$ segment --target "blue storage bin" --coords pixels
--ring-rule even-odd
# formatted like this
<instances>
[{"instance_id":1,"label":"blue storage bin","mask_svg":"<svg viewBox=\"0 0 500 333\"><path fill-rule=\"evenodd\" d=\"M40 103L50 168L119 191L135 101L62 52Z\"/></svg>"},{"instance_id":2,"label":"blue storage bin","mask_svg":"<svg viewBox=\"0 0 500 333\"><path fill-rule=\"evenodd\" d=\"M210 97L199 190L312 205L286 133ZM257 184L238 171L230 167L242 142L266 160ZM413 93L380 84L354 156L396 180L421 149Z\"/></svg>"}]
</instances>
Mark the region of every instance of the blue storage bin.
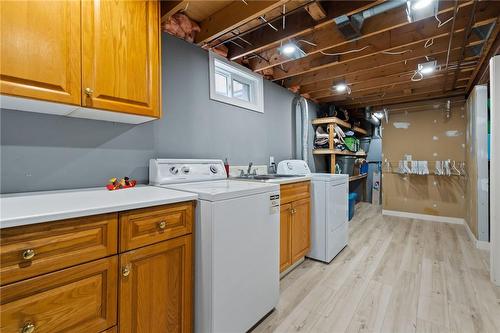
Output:
<instances>
[{"instance_id":1,"label":"blue storage bin","mask_svg":"<svg viewBox=\"0 0 500 333\"><path fill-rule=\"evenodd\" d=\"M357 193L351 192L353 193L349 193L348 197L349 203L349 221L351 220L354 215L355 205L357 197Z\"/></svg>"}]
</instances>

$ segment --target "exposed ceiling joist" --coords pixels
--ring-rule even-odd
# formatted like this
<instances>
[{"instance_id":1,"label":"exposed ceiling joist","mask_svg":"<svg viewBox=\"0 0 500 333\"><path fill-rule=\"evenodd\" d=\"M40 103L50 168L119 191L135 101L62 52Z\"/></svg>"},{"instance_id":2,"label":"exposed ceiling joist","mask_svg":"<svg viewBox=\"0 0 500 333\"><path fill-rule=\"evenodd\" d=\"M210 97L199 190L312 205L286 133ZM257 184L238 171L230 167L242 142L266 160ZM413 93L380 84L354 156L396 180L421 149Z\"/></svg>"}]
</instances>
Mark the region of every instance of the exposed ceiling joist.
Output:
<instances>
[{"instance_id":1,"label":"exposed ceiling joist","mask_svg":"<svg viewBox=\"0 0 500 333\"><path fill-rule=\"evenodd\" d=\"M309 56L322 52L332 52L332 48L337 48L347 44L352 44L352 40L346 40L345 36L339 30L334 22L317 29L306 35L301 36L301 39L315 43L315 46L305 44L301 46L304 52ZM377 15L366 20L361 30L362 34L360 40L397 28L409 25L405 10L400 8L397 8ZM284 55L279 54L276 48L271 48L260 53L260 57L252 59L249 66L255 71L259 71L268 68L295 61ZM443 21L452 16L453 4L449 2L443 2L441 6L440 16ZM461 4L462 7L470 6L471 2ZM450 29L442 29L444 33ZM434 22L437 24L434 18Z\"/></svg>"},{"instance_id":2,"label":"exposed ceiling joist","mask_svg":"<svg viewBox=\"0 0 500 333\"><path fill-rule=\"evenodd\" d=\"M170 1L162 1L161 6L161 20L162 22L166 21L166 19L179 11L183 9L187 6L189 1L185 0L174 0Z\"/></svg>"},{"instance_id":3,"label":"exposed ceiling joist","mask_svg":"<svg viewBox=\"0 0 500 333\"><path fill-rule=\"evenodd\" d=\"M400 73L410 71L414 71L419 63L425 61L424 55L428 55L430 59L436 60L438 64L443 64L446 58L446 40L443 38L441 42L437 42L433 47L425 50L426 53L416 51L414 55L403 60L393 59L393 62L382 63L382 65L365 66L358 71L350 72L346 72L338 70L335 72L331 71L332 76L328 77L327 79L315 81L314 83L307 84L300 86L300 93L309 93L330 88L335 80L343 80L351 84L357 82L361 82L376 78L394 75ZM450 61L455 62L457 61L460 53L459 42L457 41L452 45ZM483 41L478 41L468 44L469 47L481 44Z\"/></svg>"},{"instance_id":4,"label":"exposed ceiling joist","mask_svg":"<svg viewBox=\"0 0 500 333\"><path fill-rule=\"evenodd\" d=\"M341 53L347 53L334 58L335 62L314 62L322 59L326 59L330 57L319 53L291 62L285 67L283 72L279 70L275 71L274 79L279 80L294 76L303 74L314 71L321 70L340 63L365 58L373 54L380 53L383 58L385 52L403 52L414 51L415 48L423 49L424 44L429 40L436 39L449 35L449 28L445 26L436 29L437 23L433 17L413 24L381 33L364 39L360 39L332 50L333 54ZM497 11L490 6L483 6L476 16L477 21L476 25L483 25L488 24L496 20ZM470 20L466 10L462 10L456 18L455 32L463 31ZM353 50L361 50L358 52L348 53Z\"/></svg>"},{"instance_id":5,"label":"exposed ceiling joist","mask_svg":"<svg viewBox=\"0 0 500 333\"><path fill-rule=\"evenodd\" d=\"M228 45L229 49L229 59L234 60L261 51L272 46L275 47L279 46L280 42L286 42L288 39L297 37L308 33L325 25L331 25L335 17L342 15L349 15L370 7L382 1L379 0L375 1L326 1L322 3L326 12L326 17L319 22L315 20L304 10L298 10L286 16L284 28L281 21L274 23L278 31L265 26L258 30L244 36L249 43L242 48L232 45Z\"/></svg>"},{"instance_id":6,"label":"exposed ceiling joist","mask_svg":"<svg viewBox=\"0 0 500 333\"><path fill-rule=\"evenodd\" d=\"M434 57L441 54L447 50L447 38L441 38L435 40L434 44L428 48L421 47L413 52L400 55L375 54L365 58L361 61L352 61L340 64L318 71L313 72L287 79L284 82L287 87L298 85L302 87L307 91L307 86L314 83L323 84L345 75L367 70L369 71L375 69L385 70L387 66L395 65L411 61L424 62L425 56ZM459 48L460 44L457 40L452 44L452 50ZM460 37L464 31L455 33ZM439 58L440 62L443 62L442 58ZM476 45L475 42L470 45Z\"/></svg>"},{"instance_id":7,"label":"exposed ceiling joist","mask_svg":"<svg viewBox=\"0 0 500 333\"><path fill-rule=\"evenodd\" d=\"M474 86L474 85L479 84L481 80L484 75L488 75L487 71L489 67L489 59L494 56L500 53L500 18L498 18L495 24L495 28L491 34L490 39L487 41L485 46L483 47L481 59L479 61L478 65L474 71L469 82L468 82L466 90L468 95Z\"/></svg>"},{"instance_id":8,"label":"exposed ceiling joist","mask_svg":"<svg viewBox=\"0 0 500 333\"><path fill-rule=\"evenodd\" d=\"M413 71L390 76L384 76L371 80L362 81L355 84L350 85L350 87L358 96L367 91L374 89L392 87L403 85L411 84L411 78L413 75ZM341 96L341 94L328 89L308 94L312 100L316 100L331 96ZM472 71L474 67L465 67L458 73L457 82L466 83L469 79ZM445 74L441 72L438 72L433 75L429 75L422 79L422 82L431 82L435 80L444 78Z\"/></svg>"},{"instance_id":9,"label":"exposed ceiling joist","mask_svg":"<svg viewBox=\"0 0 500 333\"><path fill-rule=\"evenodd\" d=\"M274 1L235 1L203 20L200 24L201 31L196 36L195 42L199 44L205 43L221 36L242 25L247 22L266 14L267 12L276 8L287 2L289 0L276 0Z\"/></svg>"}]
</instances>

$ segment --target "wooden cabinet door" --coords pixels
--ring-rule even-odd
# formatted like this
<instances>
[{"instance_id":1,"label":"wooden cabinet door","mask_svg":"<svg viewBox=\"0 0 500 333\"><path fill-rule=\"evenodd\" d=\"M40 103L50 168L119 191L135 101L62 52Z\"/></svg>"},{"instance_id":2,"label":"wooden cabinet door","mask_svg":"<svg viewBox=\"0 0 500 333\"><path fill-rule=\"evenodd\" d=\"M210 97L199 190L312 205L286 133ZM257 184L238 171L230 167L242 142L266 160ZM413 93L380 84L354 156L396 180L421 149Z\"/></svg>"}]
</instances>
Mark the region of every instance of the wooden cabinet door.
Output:
<instances>
[{"instance_id":1,"label":"wooden cabinet door","mask_svg":"<svg viewBox=\"0 0 500 333\"><path fill-rule=\"evenodd\" d=\"M81 91L81 57L80 42L81 38L80 21L80 1L31 1L0 1L0 93L5 94L64 103L80 105Z\"/></svg>"},{"instance_id":2,"label":"wooden cabinet door","mask_svg":"<svg viewBox=\"0 0 500 333\"><path fill-rule=\"evenodd\" d=\"M280 206L280 272L282 272L288 268L292 264L291 259L291 220L292 222L291 213L291 204L285 204Z\"/></svg>"},{"instance_id":3,"label":"wooden cabinet door","mask_svg":"<svg viewBox=\"0 0 500 333\"><path fill-rule=\"evenodd\" d=\"M308 198L303 199L292 202L292 211L291 234L291 251L292 263L304 256L308 252L310 245L310 199Z\"/></svg>"},{"instance_id":4,"label":"wooden cabinet door","mask_svg":"<svg viewBox=\"0 0 500 333\"><path fill-rule=\"evenodd\" d=\"M0 332L5 333L33 332L38 333L80 333L101 332L116 325L117 299L117 255L77 266L52 273L10 284L0 288L1 298L1 310Z\"/></svg>"},{"instance_id":5,"label":"wooden cabinet door","mask_svg":"<svg viewBox=\"0 0 500 333\"><path fill-rule=\"evenodd\" d=\"M187 235L127 252L120 255L120 291L119 332L149 333L191 332L192 328L193 286L192 268L193 270L192 235Z\"/></svg>"},{"instance_id":6,"label":"wooden cabinet door","mask_svg":"<svg viewBox=\"0 0 500 333\"><path fill-rule=\"evenodd\" d=\"M160 53L159 5L157 1L94 1L82 1L82 105L88 107L155 117L160 117Z\"/></svg>"}]
</instances>

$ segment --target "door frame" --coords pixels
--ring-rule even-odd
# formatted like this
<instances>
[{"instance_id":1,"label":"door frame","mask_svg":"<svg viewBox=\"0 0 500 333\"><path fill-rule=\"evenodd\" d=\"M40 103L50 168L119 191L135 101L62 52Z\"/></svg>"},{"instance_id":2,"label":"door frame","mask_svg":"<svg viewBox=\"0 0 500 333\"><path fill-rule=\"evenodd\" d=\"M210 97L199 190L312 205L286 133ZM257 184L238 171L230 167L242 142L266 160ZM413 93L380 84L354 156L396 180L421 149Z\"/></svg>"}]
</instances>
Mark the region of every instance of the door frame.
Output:
<instances>
[{"instance_id":1,"label":"door frame","mask_svg":"<svg viewBox=\"0 0 500 333\"><path fill-rule=\"evenodd\" d=\"M492 170L490 177L490 203L496 203L500 202L500 174L494 172L494 170L500 170L500 56L491 57L489 65L490 71L491 119L491 143L490 170ZM500 205L490 204L490 272L491 280L495 285L500 286Z\"/></svg>"}]
</instances>

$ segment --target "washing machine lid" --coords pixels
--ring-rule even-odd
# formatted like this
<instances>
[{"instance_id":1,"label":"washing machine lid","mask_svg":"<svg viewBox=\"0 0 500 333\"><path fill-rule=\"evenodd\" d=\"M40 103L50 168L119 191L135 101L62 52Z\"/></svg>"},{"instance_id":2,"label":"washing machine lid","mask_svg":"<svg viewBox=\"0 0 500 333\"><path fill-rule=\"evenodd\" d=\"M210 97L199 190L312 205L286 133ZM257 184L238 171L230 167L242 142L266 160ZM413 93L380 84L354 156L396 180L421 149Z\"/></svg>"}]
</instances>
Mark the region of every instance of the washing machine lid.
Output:
<instances>
[{"instance_id":1,"label":"washing machine lid","mask_svg":"<svg viewBox=\"0 0 500 333\"><path fill-rule=\"evenodd\" d=\"M340 174L320 173L313 173L312 176L312 180L315 181L320 181L333 183L337 184L348 183L349 177L349 175L345 174Z\"/></svg>"},{"instance_id":2,"label":"washing machine lid","mask_svg":"<svg viewBox=\"0 0 500 333\"><path fill-rule=\"evenodd\" d=\"M209 201L218 201L225 200L258 194L279 191L279 185L275 184L260 182L251 182L236 180L218 180L214 181L194 182L189 183L161 185L161 187L194 193L198 194L199 199Z\"/></svg>"},{"instance_id":3,"label":"washing machine lid","mask_svg":"<svg viewBox=\"0 0 500 333\"><path fill-rule=\"evenodd\" d=\"M312 174L306 162L302 160L284 160L278 163L277 172L278 174L289 175L308 175Z\"/></svg>"}]
</instances>

